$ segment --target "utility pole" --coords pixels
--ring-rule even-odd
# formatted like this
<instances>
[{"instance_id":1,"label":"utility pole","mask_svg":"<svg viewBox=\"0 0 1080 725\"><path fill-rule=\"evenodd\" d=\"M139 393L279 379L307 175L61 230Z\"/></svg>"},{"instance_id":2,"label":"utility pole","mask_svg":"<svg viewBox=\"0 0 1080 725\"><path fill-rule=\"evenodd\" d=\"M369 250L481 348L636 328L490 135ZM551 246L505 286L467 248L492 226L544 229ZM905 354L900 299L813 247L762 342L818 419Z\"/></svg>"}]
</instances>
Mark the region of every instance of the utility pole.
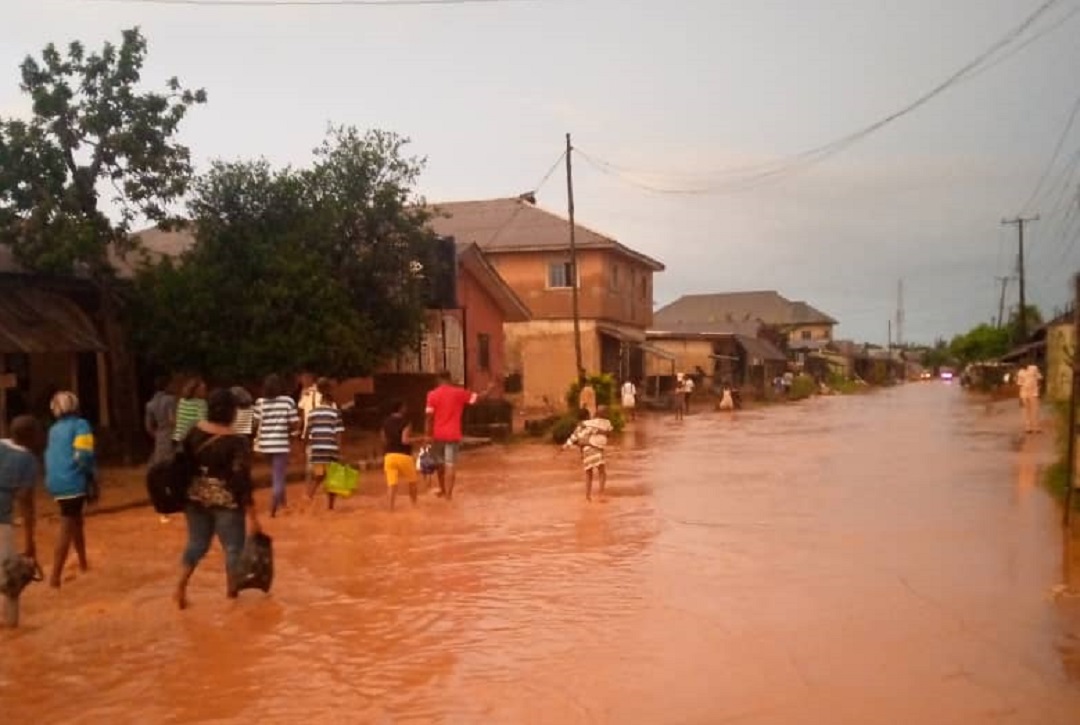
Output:
<instances>
[{"instance_id":1,"label":"utility pole","mask_svg":"<svg viewBox=\"0 0 1080 725\"><path fill-rule=\"evenodd\" d=\"M570 249L570 275L573 327L576 369L575 373L580 378L584 369L581 344L577 254L576 241L575 214L572 169L572 148L571 133L566 133L566 163Z\"/></svg>"},{"instance_id":2,"label":"utility pole","mask_svg":"<svg viewBox=\"0 0 1080 725\"><path fill-rule=\"evenodd\" d=\"M1078 343L1080 343L1080 273L1075 276L1075 295L1073 312L1076 335L1071 358L1071 389L1068 416L1068 427L1066 473L1066 485L1064 523L1066 527L1070 527L1073 504L1073 497L1076 485L1076 426L1078 395L1078 388L1080 388L1080 367L1078 357Z\"/></svg>"},{"instance_id":3,"label":"utility pole","mask_svg":"<svg viewBox=\"0 0 1080 725\"><path fill-rule=\"evenodd\" d=\"M1003 317L1005 308L1005 302L1008 283L1011 277L1007 276L1003 276L1001 277L994 277L996 281L1001 283L1001 290L998 313L996 320L996 327L999 329L1003 327L1004 323Z\"/></svg>"},{"instance_id":4,"label":"utility pole","mask_svg":"<svg viewBox=\"0 0 1080 725\"><path fill-rule=\"evenodd\" d=\"M904 340L903 330L904 322L904 302L903 281L902 278L898 281L896 318L896 336L897 346L902 348Z\"/></svg>"},{"instance_id":5,"label":"utility pole","mask_svg":"<svg viewBox=\"0 0 1080 725\"><path fill-rule=\"evenodd\" d=\"M1019 307L1018 328L1020 340L1016 342L1023 342L1027 340L1027 322L1026 287L1024 257L1024 228L1025 224L1039 220L1039 214L1031 217L1018 216L1013 219L1002 219L1002 225L1015 225L1018 230L1018 261L1017 270L1019 281Z\"/></svg>"}]
</instances>

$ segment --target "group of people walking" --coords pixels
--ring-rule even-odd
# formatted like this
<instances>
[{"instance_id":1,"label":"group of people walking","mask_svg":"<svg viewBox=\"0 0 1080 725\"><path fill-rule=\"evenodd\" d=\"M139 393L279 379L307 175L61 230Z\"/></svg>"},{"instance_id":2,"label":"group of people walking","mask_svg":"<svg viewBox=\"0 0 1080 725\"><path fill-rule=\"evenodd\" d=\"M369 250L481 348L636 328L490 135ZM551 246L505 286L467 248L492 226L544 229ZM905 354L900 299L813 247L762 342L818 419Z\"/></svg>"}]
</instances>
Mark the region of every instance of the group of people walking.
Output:
<instances>
[{"instance_id":1,"label":"group of people walking","mask_svg":"<svg viewBox=\"0 0 1080 725\"><path fill-rule=\"evenodd\" d=\"M0 590L3 594L4 625L17 626L19 618L19 593L25 582L20 580L27 566L37 568L35 533L36 524L35 485L44 467L45 488L58 505L61 523L49 578L50 587L59 588L70 551L74 547L80 572L88 571L84 522L85 505L97 497L97 480L94 436L90 423L79 415L79 399L73 392L61 391L52 396L49 406L53 421L46 433L45 426L37 418L25 415L14 418L10 426L10 438L0 441ZM21 516L24 532L24 544L20 555L15 541L14 516L17 507Z\"/></svg>"}]
</instances>

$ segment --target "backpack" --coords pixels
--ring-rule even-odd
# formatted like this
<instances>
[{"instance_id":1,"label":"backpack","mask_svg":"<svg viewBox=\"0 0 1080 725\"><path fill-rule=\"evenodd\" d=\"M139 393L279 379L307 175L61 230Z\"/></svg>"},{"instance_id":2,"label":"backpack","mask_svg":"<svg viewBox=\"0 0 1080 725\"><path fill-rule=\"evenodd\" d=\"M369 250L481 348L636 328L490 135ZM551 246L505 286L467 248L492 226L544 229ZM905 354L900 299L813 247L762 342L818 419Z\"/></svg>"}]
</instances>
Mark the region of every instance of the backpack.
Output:
<instances>
[{"instance_id":1,"label":"backpack","mask_svg":"<svg viewBox=\"0 0 1080 725\"><path fill-rule=\"evenodd\" d=\"M155 511L160 514L173 514L182 511L188 502L188 493L191 482L196 470L195 462L182 445L171 458L157 462L148 468L146 481L148 496ZM196 454L221 436L213 436L202 444L195 452Z\"/></svg>"}]
</instances>

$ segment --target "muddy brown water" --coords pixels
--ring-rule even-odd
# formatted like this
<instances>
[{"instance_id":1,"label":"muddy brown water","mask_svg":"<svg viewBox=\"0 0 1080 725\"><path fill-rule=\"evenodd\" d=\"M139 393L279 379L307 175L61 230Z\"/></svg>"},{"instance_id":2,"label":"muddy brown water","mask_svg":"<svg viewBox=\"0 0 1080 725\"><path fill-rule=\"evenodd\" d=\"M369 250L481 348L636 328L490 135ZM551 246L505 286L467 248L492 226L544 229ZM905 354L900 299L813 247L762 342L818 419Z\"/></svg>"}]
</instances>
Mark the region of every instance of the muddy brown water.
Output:
<instances>
[{"instance_id":1,"label":"muddy brown water","mask_svg":"<svg viewBox=\"0 0 1080 725\"><path fill-rule=\"evenodd\" d=\"M1080 600L1049 595L1061 583L1080 584L1080 541L1063 546L1058 509L1036 482L1049 442L1018 442L1015 406L971 404L955 387L930 382L865 397L823 400L726 417L713 413L638 422L610 457L610 501L585 505L575 460L538 445L469 452L461 468L460 495L451 506L431 496L394 514L374 509L371 499L346 502L341 512L299 513L265 523L276 542L277 580L271 596L247 592L236 603L225 600L221 553L215 548L194 577L189 611L176 612L168 601L184 533L180 519L163 525L146 509L94 517L87 522L92 571L69 581L58 595L36 584L25 595L23 629L0 635L0 721L7 723L149 723L216 722L401 723L1080 723ZM50 547L56 523L44 524L41 546Z\"/></svg>"}]
</instances>

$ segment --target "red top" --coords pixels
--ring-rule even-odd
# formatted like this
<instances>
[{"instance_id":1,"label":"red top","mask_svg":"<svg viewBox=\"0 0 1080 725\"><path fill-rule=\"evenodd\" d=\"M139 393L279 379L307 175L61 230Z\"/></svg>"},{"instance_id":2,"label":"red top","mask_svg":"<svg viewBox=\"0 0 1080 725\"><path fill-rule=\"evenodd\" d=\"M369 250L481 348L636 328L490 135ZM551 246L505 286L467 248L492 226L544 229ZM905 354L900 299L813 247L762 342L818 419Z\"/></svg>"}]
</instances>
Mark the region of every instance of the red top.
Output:
<instances>
[{"instance_id":1,"label":"red top","mask_svg":"<svg viewBox=\"0 0 1080 725\"><path fill-rule=\"evenodd\" d=\"M462 429L462 417L465 407L476 402L477 395L463 388L448 384L443 384L428 393L426 407L426 412L433 417L433 436L436 441L451 443L460 442L463 436Z\"/></svg>"}]
</instances>

